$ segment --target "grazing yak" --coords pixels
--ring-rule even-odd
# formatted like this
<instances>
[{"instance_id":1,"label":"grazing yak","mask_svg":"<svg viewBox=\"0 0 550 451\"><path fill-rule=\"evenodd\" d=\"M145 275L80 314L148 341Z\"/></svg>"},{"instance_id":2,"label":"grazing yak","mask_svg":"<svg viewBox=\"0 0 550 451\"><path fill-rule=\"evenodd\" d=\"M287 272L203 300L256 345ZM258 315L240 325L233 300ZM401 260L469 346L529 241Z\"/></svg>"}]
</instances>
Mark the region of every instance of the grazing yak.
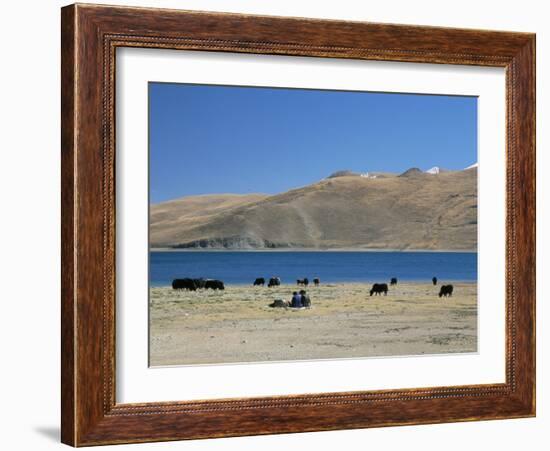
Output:
<instances>
[{"instance_id":1,"label":"grazing yak","mask_svg":"<svg viewBox=\"0 0 550 451\"><path fill-rule=\"evenodd\" d=\"M370 291L370 297L374 294L381 295L381 293L384 293L384 295L387 295L388 289L388 285L385 283L382 284L374 283Z\"/></svg>"},{"instance_id":2,"label":"grazing yak","mask_svg":"<svg viewBox=\"0 0 550 451\"><path fill-rule=\"evenodd\" d=\"M253 284L253 286L264 286L265 282L265 279L263 278L256 278Z\"/></svg>"},{"instance_id":3,"label":"grazing yak","mask_svg":"<svg viewBox=\"0 0 550 451\"><path fill-rule=\"evenodd\" d=\"M195 279L188 278L184 278L182 279L174 279L172 283L172 287L174 290L179 289L184 289L192 291L196 291L197 287L197 285Z\"/></svg>"},{"instance_id":4,"label":"grazing yak","mask_svg":"<svg viewBox=\"0 0 550 451\"><path fill-rule=\"evenodd\" d=\"M297 280L297 285L302 285L307 286L309 285L309 281L307 277L306 278L300 279Z\"/></svg>"},{"instance_id":5,"label":"grazing yak","mask_svg":"<svg viewBox=\"0 0 550 451\"><path fill-rule=\"evenodd\" d=\"M439 295L440 299L443 295L444 296L452 297L453 289L453 285L442 285L440 289Z\"/></svg>"},{"instance_id":6,"label":"grazing yak","mask_svg":"<svg viewBox=\"0 0 550 451\"><path fill-rule=\"evenodd\" d=\"M271 277L268 283L268 287L279 286L280 286L281 282L281 279L278 277Z\"/></svg>"},{"instance_id":7,"label":"grazing yak","mask_svg":"<svg viewBox=\"0 0 550 451\"><path fill-rule=\"evenodd\" d=\"M438 278L434 277L432 278L432 282L434 286L437 285L437 279Z\"/></svg>"},{"instance_id":8,"label":"grazing yak","mask_svg":"<svg viewBox=\"0 0 550 451\"><path fill-rule=\"evenodd\" d=\"M320 279L318 278L314 278L313 281L315 286L319 286L320 284Z\"/></svg>"},{"instance_id":9,"label":"grazing yak","mask_svg":"<svg viewBox=\"0 0 550 451\"><path fill-rule=\"evenodd\" d=\"M395 278L391 278L390 283L390 285L396 285L397 283L397 278L393 277Z\"/></svg>"},{"instance_id":10,"label":"grazing yak","mask_svg":"<svg viewBox=\"0 0 550 451\"><path fill-rule=\"evenodd\" d=\"M212 279L207 279L205 282L205 289L221 290L225 289L223 281Z\"/></svg>"},{"instance_id":11,"label":"grazing yak","mask_svg":"<svg viewBox=\"0 0 550 451\"><path fill-rule=\"evenodd\" d=\"M201 289L205 288L206 279L202 278L197 278L199 279L193 279L195 283L197 289Z\"/></svg>"}]
</instances>

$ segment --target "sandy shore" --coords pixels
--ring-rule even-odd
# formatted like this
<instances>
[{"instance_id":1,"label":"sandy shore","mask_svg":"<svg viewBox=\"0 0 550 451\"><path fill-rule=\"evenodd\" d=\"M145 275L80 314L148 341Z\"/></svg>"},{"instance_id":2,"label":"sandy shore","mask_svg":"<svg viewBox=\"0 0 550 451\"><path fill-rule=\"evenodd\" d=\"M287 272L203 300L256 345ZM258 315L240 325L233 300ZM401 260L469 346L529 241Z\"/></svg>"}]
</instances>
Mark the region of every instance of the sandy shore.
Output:
<instances>
[{"instance_id":1,"label":"sandy shore","mask_svg":"<svg viewBox=\"0 0 550 451\"><path fill-rule=\"evenodd\" d=\"M453 249L426 249L404 248L372 248L352 247L316 248L299 248L291 247L269 248L216 248L181 248L151 247L149 252L268 252L272 253L277 252L354 252L392 253L390 252L423 253L464 253L477 252L477 248Z\"/></svg>"},{"instance_id":2,"label":"sandy shore","mask_svg":"<svg viewBox=\"0 0 550 451\"><path fill-rule=\"evenodd\" d=\"M477 351L477 283L454 283L453 298L441 298L437 296L439 288L427 283L401 283L391 288L387 296L368 296L371 284L347 283L324 285L307 289L312 301L312 308L299 310L267 307L275 299L288 299L297 286L285 285L275 288L244 286L228 286L224 292L172 290L168 287L152 288L150 299L150 362L152 366L169 365L296 360L472 352Z\"/></svg>"}]
</instances>

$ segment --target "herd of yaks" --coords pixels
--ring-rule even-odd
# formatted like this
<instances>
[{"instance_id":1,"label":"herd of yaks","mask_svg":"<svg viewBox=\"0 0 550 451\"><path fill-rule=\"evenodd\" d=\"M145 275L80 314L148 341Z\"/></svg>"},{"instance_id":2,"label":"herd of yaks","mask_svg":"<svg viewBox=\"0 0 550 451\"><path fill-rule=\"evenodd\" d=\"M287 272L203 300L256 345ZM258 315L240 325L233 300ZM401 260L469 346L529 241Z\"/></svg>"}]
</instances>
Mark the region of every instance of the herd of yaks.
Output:
<instances>
[{"instance_id":1,"label":"herd of yaks","mask_svg":"<svg viewBox=\"0 0 550 451\"><path fill-rule=\"evenodd\" d=\"M370 291L370 296L374 295L381 295L382 293L387 296L388 289L388 285L385 283L374 283ZM452 297L453 292L454 288L452 284L442 285L439 292L439 297L445 296L446 297ZM390 286L393 285L397 285L397 278L391 278L390 282ZM433 276L432 280L433 286L437 285L437 278Z\"/></svg>"},{"instance_id":2,"label":"herd of yaks","mask_svg":"<svg viewBox=\"0 0 550 451\"><path fill-rule=\"evenodd\" d=\"M281 277L271 277L268 282L268 287L278 286L281 285ZM307 287L310 283L308 277L301 279L297 279L296 282L298 286L302 285ZM262 278L256 278L252 286L264 286L266 282L265 278L261 277ZM313 282L315 286L320 286L320 279L314 277Z\"/></svg>"},{"instance_id":3,"label":"herd of yaks","mask_svg":"<svg viewBox=\"0 0 550 451\"><path fill-rule=\"evenodd\" d=\"M195 291L198 289L202 289L225 290L224 281L215 279L193 278L173 279L172 286L173 289L185 289L191 291ZM377 295L387 295L388 291L388 283L374 283L370 291L370 296ZM442 285L439 292L439 297L452 297L454 286L449 284L447 285ZM271 277L268 282L268 287L278 286L281 285L281 279L278 277ZM266 282L265 278L256 278L252 286L264 286ZM307 277L302 279L297 279L297 285L309 286L309 280ZM316 277L312 280L315 286L320 286L320 279ZM390 286L397 285L397 278L393 277L390 281ZM437 285L437 278L433 276L432 280L433 286Z\"/></svg>"},{"instance_id":4,"label":"herd of yaks","mask_svg":"<svg viewBox=\"0 0 550 451\"><path fill-rule=\"evenodd\" d=\"M185 289L191 291L195 291L202 288L204 289L223 290L225 289L224 282L216 279L192 278L184 278L180 279L174 279L172 283L172 289Z\"/></svg>"}]
</instances>

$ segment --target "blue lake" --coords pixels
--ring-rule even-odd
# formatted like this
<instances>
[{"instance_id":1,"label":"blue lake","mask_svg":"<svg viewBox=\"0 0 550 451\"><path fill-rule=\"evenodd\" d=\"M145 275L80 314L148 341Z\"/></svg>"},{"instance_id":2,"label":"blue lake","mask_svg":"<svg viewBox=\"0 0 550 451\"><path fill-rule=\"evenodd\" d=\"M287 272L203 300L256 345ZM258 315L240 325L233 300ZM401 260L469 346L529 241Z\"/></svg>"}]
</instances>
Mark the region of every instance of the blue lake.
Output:
<instances>
[{"instance_id":1,"label":"blue lake","mask_svg":"<svg viewBox=\"0 0 550 451\"><path fill-rule=\"evenodd\" d=\"M226 284L251 284L257 276L267 278L274 276L280 277L283 283L295 283L296 279L306 277L311 280L315 277L319 277L322 283L349 282L382 282L396 276L399 280L418 281L426 281L435 276L442 282L449 281L477 281L477 253L467 252L361 252L311 251L306 252L292 251L188 251L158 252L152 251L150 255L150 286L163 286L170 285L173 279L187 277L220 279Z\"/></svg>"}]
</instances>

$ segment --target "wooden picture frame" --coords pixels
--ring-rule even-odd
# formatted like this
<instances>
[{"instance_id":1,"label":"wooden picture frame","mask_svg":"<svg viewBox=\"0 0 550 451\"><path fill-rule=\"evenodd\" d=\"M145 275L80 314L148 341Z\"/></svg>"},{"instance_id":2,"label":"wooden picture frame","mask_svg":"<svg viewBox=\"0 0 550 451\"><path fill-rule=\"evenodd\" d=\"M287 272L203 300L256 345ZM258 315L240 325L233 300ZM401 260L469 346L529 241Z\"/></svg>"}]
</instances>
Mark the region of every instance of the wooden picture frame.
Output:
<instances>
[{"instance_id":1,"label":"wooden picture frame","mask_svg":"<svg viewBox=\"0 0 550 451\"><path fill-rule=\"evenodd\" d=\"M62 442L77 446L342 429L526 417L535 416L535 34L320 20L75 4L62 9L62 362ZM137 47L374 60L504 67L506 71L506 193L506 254L506 383L500 384L408 389L254 398L126 404L117 404L115 397L115 156L114 127L115 51L117 47Z\"/></svg>"}]
</instances>

